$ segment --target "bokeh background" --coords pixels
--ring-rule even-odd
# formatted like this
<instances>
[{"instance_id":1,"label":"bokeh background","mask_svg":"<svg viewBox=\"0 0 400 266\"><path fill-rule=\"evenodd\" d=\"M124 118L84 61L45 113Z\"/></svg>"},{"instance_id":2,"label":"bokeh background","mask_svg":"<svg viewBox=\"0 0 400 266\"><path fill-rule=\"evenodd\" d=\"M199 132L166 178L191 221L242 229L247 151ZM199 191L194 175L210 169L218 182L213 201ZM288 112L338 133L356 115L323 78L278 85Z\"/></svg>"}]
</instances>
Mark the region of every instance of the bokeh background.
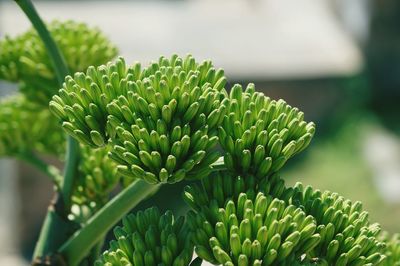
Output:
<instances>
[{"instance_id":1,"label":"bokeh background","mask_svg":"<svg viewBox=\"0 0 400 266\"><path fill-rule=\"evenodd\" d=\"M318 188L337 192L352 200L361 200L370 214L371 220L380 222L384 230L400 233L400 2L396 0L202 0L156 1L82 1L34 1L40 13L46 21L73 19L97 26L117 45L128 62L139 61L146 63L163 55L192 53L197 59L212 59L216 66L224 68L230 84L254 82L257 88L274 99L282 98L305 112L306 120L317 122L316 136L308 149L289 163L282 175L291 184L300 181ZM52 196L52 188L50 182L33 168L10 158L0 158L0 265L29 265L29 261L48 203ZM12 0L2 0L0 4L0 37L21 33L29 27L29 23ZM164 187L154 200L145 202L141 207L157 203L162 209L170 208L183 212L180 197L181 187ZM0 95L13 94L16 89L13 85L2 82L0 86ZM56 163L53 158L44 158Z\"/></svg>"}]
</instances>

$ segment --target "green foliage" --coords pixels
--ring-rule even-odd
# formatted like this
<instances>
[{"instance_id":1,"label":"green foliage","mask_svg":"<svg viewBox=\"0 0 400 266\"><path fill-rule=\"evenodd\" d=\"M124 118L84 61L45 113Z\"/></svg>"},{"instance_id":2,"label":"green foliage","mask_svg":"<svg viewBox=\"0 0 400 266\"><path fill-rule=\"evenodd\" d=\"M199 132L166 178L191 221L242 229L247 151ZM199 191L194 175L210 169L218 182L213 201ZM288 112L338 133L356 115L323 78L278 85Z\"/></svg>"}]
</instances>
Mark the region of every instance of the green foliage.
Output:
<instances>
[{"instance_id":1,"label":"green foliage","mask_svg":"<svg viewBox=\"0 0 400 266\"><path fill-rule=\"evenodd\" d=\"M64 137L60 127L49 111L33 103L21 95L13 95L5 98L0 101L0 156L18 156L22 154L28 154L35 151L58 156L64 153L64 144L63 146Z\"/></svg>"},{"instance_id":2,"label":"green foliage","mask_svg":"<svg viewBox=\"0 0 400 266\"><path fill-rule=\"evenodd\" d=\"M71 135L83 143L92 146L103 146L107 141L111 141L113 145L110 157L118 163L119 174L133 178L140 177L151 183L174 183L186 178L200 178L210 173L210 164L217 160L218 154L211 149L218 143L217 128L221 123L225 112L223 87L226 81L222 70L215 70L209 60L199 64L190 56L182 59L175 55L168 59L161 57L157 63L153 63L143 70L138 62L128 68L122 58L99 68L90 67L86 73L77 73L73 77L67 77L63 87L50 103L50 108L63 122L63 128Z\"/></svg>"},{"instance_id":3,"label":"green foliage","mask_svg":"<svg viewBox=\"0 0 400 266\"><path fill-rule=\"evenodd\" d=\"M42 41L34 29L30 30L14 38L7 36L4 40L0 41L0 79L16 82L20 82L20 88L30 101L34 101L43 105L47 105L52 96L57 92L58 85L53 66ZM89 27L85 24L72 21L61 22L57 21L53 21L47 26L50 32L65 58L69 69L73 72L82 71L91 65L100 65L115 57L117 50L109 41L98 29Z\"/></svg>"},{"instance_id":4,"label":"green foliage","mask_svg":"<svg viewBox=\"0 0 400 266\"><path fill-rule=\"evenodd\" d=\"M226 152L224 159L227 167L241 174L253 174L260 178L276 172L285 164L287 160L307 147L313 137L315 130L315 126L313 122L308 123L303 120L304 114L297 109L290 106L282 100L276 101L271 99L260 92L256 92L253 84L249 84L244 92L240 85L234 85L231 90L227 112L219 133L221 144Z\"/></svg>"},{"instance_id":5,"label":"green foliage","mask_svg":"<svg viewBox=\"0 0 400 266\"><path fill-rule=\"evenodd\" d=\"M114 228L114 234L116 239L111 241L109 249L105 251L99 260L94 264L97 266L103 265L108 266L125 266L129 265L142 266L154 266L159 265L172 266L185 266L189 264L192 258L193 248L183 216L175 219L172 213L168 210L165 214L161 214L157 208L153 207L139 212L135 215L131 214L125 217L122 221L123 226Z\"/></svg>"}]
</instances>

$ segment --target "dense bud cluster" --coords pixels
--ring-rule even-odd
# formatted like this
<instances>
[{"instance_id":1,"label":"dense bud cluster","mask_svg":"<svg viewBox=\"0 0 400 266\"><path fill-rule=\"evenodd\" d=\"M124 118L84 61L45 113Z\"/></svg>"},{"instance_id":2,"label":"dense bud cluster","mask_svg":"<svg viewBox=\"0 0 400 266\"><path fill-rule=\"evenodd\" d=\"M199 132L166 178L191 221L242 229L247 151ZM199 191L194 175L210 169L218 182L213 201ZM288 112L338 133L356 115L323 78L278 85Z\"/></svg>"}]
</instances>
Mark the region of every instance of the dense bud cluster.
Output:
<instances>
[{"instance_id":1,"label":"dense bud cluster","mask_svg":"<svg viewBox=\"0 0 400 266\"><path fill-rule=\"evenodd\" d=\"M240 193L237 199L228 199L221 209L216 200L211 200L209 205L202 206L200 213L189 212L188 224L191 229L197 255L202 258L215 264L226 265L292 265L292 263L301 259L301 255L313 249L320 239L319 234L314 234L316 227L314 219L310 216L306 217L305 213L300 209L292 205L288 205L283 201L260 192L254 197L248 197L246 193Z\"/></svg>"},{"instance_id":2,"label":"dense bud cluster","mask_svg":"<svg viewBox=\"0 0 400 266\"><path fill-rule=\"evenodd\" d=\"M3 79L15 82L20 82L22 92L31 100L42 104L47 105L52 95L56 93L58 85L54 69L43 43L34 28L14 38L7 37L0 42L0 79ZM91 65L99 65L104 63L116 56L117 50L101 32L95 28L89 28L86 24L69 21L64 22L54 21L48 24L48 28L54 39L61 51L71 72L82 71Z\"/></svg>"},{"instance_id":3,"label":"dense bud cluster","mask_svg":"<svg viewBox=\"0 0 400 266\"><path fill-rule=\"evenodd\" d=\"M153 63L143 70L138 63L128 67L121 58L107 65L96 68L90 67L86 73L77 73L73 77L67 77L63 87L50 103L50 108L63 122L63 128L71 135L83 143L92 146L102 146L109 140L114 146L109 156L119 164L118 169L120 174L133 178L138 177L143 178L150 183L174 183L186 178L206 176L210 170L210 166L219 156L211 150L218 143L217 129L224 118L226 97L223 89L226 81L223 70L215 70L209 60L199 64L190 56L182 59L175 55L168 59L161 57L157 63Z\"/></svg>"},{"instance_id":4,"label":"dense bud cluster","mask_svg":"<svg viewBox=\"0 0 400 266\"><path fill-rule=\"evenodd\" d=\"M92 149L89 147L81 145L80 152L80 159L78 169L78 174L74 186L72 198L74 203L80 205L87 205L89 206L95 204L93 207L98 208L105 204L108 200L109 195L119 182L120 179L117 173L116 164L108 158L108 153L109 149L107 146L99 149Z\"/></svg>"},{"instance_id":5,"label":"dense bud cluster","mask_svg":"<svg viewBox=\"0 0 400 266\"><path fill-rule=\"evenodd\" d=\"M307 214L315 217L318 226L317 231L321 236L321 240L314 250L308 254L311 259L314 255L322 265L379 265L385 258L383 251L385 247L384 243L379 241L377 237L380 232L380 226L377 224L370 224L368 220L368 213L362 210L361 202L352 202L343 198L336 193L332 193L328 191L322 193L318 190L313 190L311 186L304 187L299 183L294 188L295 191L291 203L297 206L301 206Z\"/></svg>"},{"instance_id":6,"label":"dense bud cluster","mask_svg":"<svg viewBox=\"0 0 400 266\"><path fill-rule=\"evenodd\" d=\"M271 177L260 180L253 176L249 175L244 177L227 171L217 171L202 179L200 184L193 184L185 187L185 191L183 197L186 203L192 208L197 211L201 211L202 207L210 205L211 201L215 201L220 209L225 206L226 201L231 199L236 201L241 193L246 193L247 197L254 199L258 192L289 202L289 200L293 194L293 189L285 187L284 180L280 178L277 174L271 176Z\"/></svg>"},{"instance_id":7,"label":"dense bud cluster","mask_svg":"<svg viewBox=\"0 0 400 266\"><path fill-rule=\"evenodd\" d=\"M63 134L56 121L48 110L43 109L39 106L29 101L22 95L15 95L6 97L0 101L0 156L17 156L35 151L59 156L64 150L64 145L62 145L64 138Z\"/></svg>"},{"instance_id":8,"label":"dense bud cluster","mask_svg":"<svg viewBox=\"0 0 400 266\"><path fill-rule=\"evenodd\" d=\"M199 256L209 261L223 263L218 260L212 249L214 245L209 242L207 246L202 230L206 232L208 239L218 234L210 229L208 223L212 225L213 230L217 222L223 223L229 229L230 223L228 214L224 221L221 215L227 213L228 204L234 203L235 210L241 196L246 195L246 199L254 201L257 193L261 193L272 200L281 201L287 206L294 206L304 211L303 219L312 219L306 217L312 217L316 224L313 247L306 250L300 248L295 261L285 260L290 265L379 265L385 261L385 243L377 239L381 229L378 224L370 224L368 220L368 213L363 210L360 202L353 203L335 193L327 192L322 193L318 190L314 190L309 186L305 188L299 183L292 187L286 187L283 180L276 175L261 180L250 175L246 177L236 176L226 171L218 173L213 173L210 177L203 179L201 185L192 185L185 188L184 199L196 212L197 217L191 215L192 227L196 246L200 245L208 248L208 256L202 248L196 248L200 252ZM229 256L235 265L239 265L231 258L230 247L223 249ZM396 254L397 245L391 244L392 254ZM253 265L252 261L242 265ZM249 223L256 221L253 216Z\"/></svg>"},{"instance_id":9,"label":"dense bud cluster","mask_svg":"<svg viewBox=\"0 0 400 266\"><path fill-rule=\"evenodd\" d=\"M170 266L188 266L192 258L193 246L190 240L190 236L184 223L184 218L181 217L175 220L170 210L161 215L158 209L154 207L139 212L135 215L131 213L122 220L123 226L114 228L115 240L111 241L109 249L103 253L100 259L96 262L95 266L126 266L130 265L139 266L155 266L159 265Z\"/></svg>"},{"instance_id":10,"label":"dense bud cluster","mask_svg":"<svg viewBox=\"0 0 400 266\"><path fill-rule=\"evenodd\" d=\"M297 109L290 106L282 100L276 101L271 99L260 92L256 92L253 84L249 84L243 92L241 85L234 85L230 93L230 99L224 120L219 132L220 142L226 152L225 157L225 163L227 167L241 174L253 174L260 178L264 177L278 171L285 163L287 160L307 147L311 140L314 134L315 126L313 122L307 123L303 119L304 114Z\"/></svg>"}]
</instances>

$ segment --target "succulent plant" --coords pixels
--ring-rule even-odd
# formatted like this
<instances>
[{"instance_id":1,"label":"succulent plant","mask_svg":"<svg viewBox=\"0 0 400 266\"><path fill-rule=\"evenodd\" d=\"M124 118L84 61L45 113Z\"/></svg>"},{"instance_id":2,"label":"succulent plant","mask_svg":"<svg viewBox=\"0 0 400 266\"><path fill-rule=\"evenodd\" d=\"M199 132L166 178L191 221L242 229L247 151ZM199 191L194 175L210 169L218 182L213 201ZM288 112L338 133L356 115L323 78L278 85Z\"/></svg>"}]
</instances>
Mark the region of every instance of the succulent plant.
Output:
<instances>
[{"instance_id":1,"label":"succulent plant","mask_svg":"<svg viewBox=\"0 0 400 266\"><path fill-rule=\"evenodd\" d=\"M140 177L151 183L174 183L186 178L199 178L207 175L210 170L210 164L217 160L219 155L211 149L218 143L217 130L222 121L225 111L223 87L226 81L222 70L215 70L208 60L199 65L190 55L183 60L174 54L170 59L161 57L157 63L153 63L143 70L138 63L128 68L122 58L99 68L90 67L86 73L77 73L73 77L67 77L64 86L50 103L50 108L63 122L63 128L71 135L83 143L94 147L102 146L109 141L114 145L109 155L118 165L119 174L133 178Z\"/></svg>"},{"instance_id":2,"label":"succulent plant","mask_svg":"<svg viewBox=\"0 0 400 266\"><path fill-rule=\"evenodd\" d=\"M322 265L379 265L386 258L383 254L385 246L384 242L379 241L378 236L380 232L380 228L379 224L370 224L368 218L368 213L362 210L362 206L361 202L352 203L336 193L332 193L328 191L322 192L314 189L310 186L305 187L299 182L294 188L293 198L290 201L296 206L302 206L306 214L314 216L318 225L317 231L321 236L321 242L315 247L314 251L309 253L309 257L319 260Z\"/></svg>"},{"instance_id":3,"label":"succulent plant","mask_svg":"<svg viewBox=\"0 0 400 266\"><path fill-rule=\"evenodd\" d=\"M25 153L38 152L59 156L64 153L64 145L60 145L63 141L64 137L61 129L57 122L48 110L42 108L36 104L31 102L22 95L13 95L3 98L0 102L0 156L18 156Z\"/></svg>"},{"instance_id":4,"label":"succulent plant","mask_svg":"<svg viewBox=\"0 0 400 266\"><path fill-rule=\"evenodd\" d=\"M192 259L193 245L190 240L190 235L185 225L183 216L175 219L172 212L168 211L163 214L155 207L138 212L137 214L128 214L122 221L123 226L114 228L115 240L111 240L109 249L104 252L101 257L95 264L97 266L125 266L129 265L142 266L154 266L158 265L173 266L187 266Z\"/></svg>"},{"instance_id":5,"label":"succulent plant","mask_svg":"<svg viewBox=\"0 0 400 266\"><path fill-rule=\"evenodd\" d=\"M284 165L287 160L307 147L313 137L315 130L315 126L313 122L308 123L303 120L304 114L297 109L292 107L282 100L275 101L266 96L262 93L256 92L254 84L249 84L243 92L242 86L237 84L233 86L230 93L229 102L223 123L219 129L220 142L226 153L224 158L226 167L230 168L240 174L252 174L260 178L264 177L276 172Z\"/></svg>"},{"instance_id":6,"label":"succulent plant","mask_svg":"<svg viewBox=\"0 0 400 266\"><path fill-rule=\"evenodd\" d=\"M54 68L43 43L34 29L31 29L26 32L13 38L7 36L4 40L0 41L0 79L16 82L20 82L20 88L30 101L34 101L43 105L47 105L52 96L57 92L58 86ZM61 22L57 21L52 21L48 26L50 32L65 58L68 66L71 72L82 71L92 65L100 65L115 57L117 50L102 33L98 29L89 27L85 24L72 21Z\"/></svg>"},{"instance_id":7,"label":"succulent plant","mask_svg":"<svg viewBox=\"0 0 400 266\"><path fill-rule=\"evenodd\" d=\"M0 79L19 83L21 95L9 97L0 103L0 156L22 156L51 177L58 188L59 197L49 211L34 254L33 265L79 265L92 263L98 255L95 246L113 225L130 210L157 190L164 183L175 183L184 179L193 181L185 188L184 199L191 208L186 217L175 218L170 210L163 214L155 207L127 215L114 230L115 239L110 242L109 247L95 262L95 266L173 266L200 265L202 260L225 266L267 265L300 266L322 266L400 265L400 242L398 234L390 239L380 233L380 226L369 222L368 213L362 210L361 203L347 200L335 193L318 191L299 183L294 186L286 186L284 180L280 178L279 171L288 160L306 148L314 135L315 123L304 121L304 114L281 100L276 101L255 90L254 84L249 84L245 89L235 84L228 95L225 89L226 80L223 69L215 69L210 61L199 63L189 54L185 59L173 54L169 59L163 57L143 68L138 62L128 67L122 57L101 66L116 55L116 49L102 33L81 23L56 21L49 24L49 30L59 48L46 50L52 43L51 36L39 35L32 29L14 38L7 37L0 42ZM32 155L36 151L59 155L64 153L62 129L81 143L79 149L70 137L64 180L56 169ZM29 0L16 1L32 21L36 29L42 33L47 31ZM55 73L64 73L68 67L74 75L66 77L61 87ZM119 183L126 187L109 202L110 194ZM50 109L62 123L61 128L45 107L50 100ZM223 165L219 159L219 150L224 152ZM199 256L192 262L194 251ZM52 61L60 61L54 67Z\"/></svg>"}]
</instances>

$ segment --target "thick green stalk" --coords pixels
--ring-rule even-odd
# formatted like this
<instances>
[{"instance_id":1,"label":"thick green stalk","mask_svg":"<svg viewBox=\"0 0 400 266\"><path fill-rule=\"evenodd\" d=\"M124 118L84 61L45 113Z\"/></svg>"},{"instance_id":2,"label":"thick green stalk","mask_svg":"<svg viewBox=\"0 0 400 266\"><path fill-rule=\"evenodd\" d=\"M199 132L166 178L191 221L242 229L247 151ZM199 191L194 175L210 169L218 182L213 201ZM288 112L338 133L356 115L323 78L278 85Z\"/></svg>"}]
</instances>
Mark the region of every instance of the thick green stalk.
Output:
<instances>
[{"instance_id":1,"label":"thick green stalk","mask_svg":"<svg viewBox=\"0 0 400 266\"><path fill-rule=\"evenodd\" d=\"M59 250L60 255L64 258L68 265L73 266L78 265L79 263L102 238L104 234L108 231L125 215L141 201L154 193L159 189L160 185L151 185L142 180L138 180L133 183L127 188L122 191L109 202L88 221L86 225L74 234ZM222 156L212 165L214 171L225 169Z\"/></svg>"},{"instance_id":2,"label":"thick green stalk","mask_svg":"<svg viewBox=\"0 0 400 266\"><path fill-rule=\"evenodd\" d=\"M62 256L69 266L76 266L84 257L88 255L91 249L99 242L106 232L110 230L121 218L141 201L154 193L159 189L160 185L151 185L142 180L138 180L122 191L107 203L104 207L91 217L85 226L76 232L74 234L59 250L60 255Z\"/></svg>"},{"instance_id":3,"label":"thick green stalk","mask_svg":"<svg viewBox=\"0 0 400 266\"><path fill-rule=\"evenodd\" d=\"M68 214L70 206L70 199L74 176L76 172L79 151L79 147L77 141L68 136L68 142L64 178L61 187L62 197L57 197L57 201L54 206L50 206L46 217L44 226L42 229L34 254L35 259L51 254L59 247L53 244L58 243L63 239L56 235L60 227L64 232L69 231L67 225L68 223L66 215ZM27 16L38 33L44 44L51 60L56 74L59 85L61 87L64 80L69 73L67 65L55 42L52 38L44 23L41 19L35 8L30 0L15 0L16 2ZM52 238L59 239L59 241L53 241ZM60 217L53 218L58 215Z\"/></svg>"},{"instance_id":4,"label":"thick green stalk","mask_svg":"<svg viewBox=\"0 0 400 266\"><path fill-rule=\"evenodd\" d=\"M62 198L64 206L65 211L66 211L65 215L68 214L71 207L71 197L74 179L77 173L79 154L79 146L78 142L74 139L68 135L67 142L67 146L66 161L64 173L64 178L61 187Z\"/></svg>"}]
</instances>

